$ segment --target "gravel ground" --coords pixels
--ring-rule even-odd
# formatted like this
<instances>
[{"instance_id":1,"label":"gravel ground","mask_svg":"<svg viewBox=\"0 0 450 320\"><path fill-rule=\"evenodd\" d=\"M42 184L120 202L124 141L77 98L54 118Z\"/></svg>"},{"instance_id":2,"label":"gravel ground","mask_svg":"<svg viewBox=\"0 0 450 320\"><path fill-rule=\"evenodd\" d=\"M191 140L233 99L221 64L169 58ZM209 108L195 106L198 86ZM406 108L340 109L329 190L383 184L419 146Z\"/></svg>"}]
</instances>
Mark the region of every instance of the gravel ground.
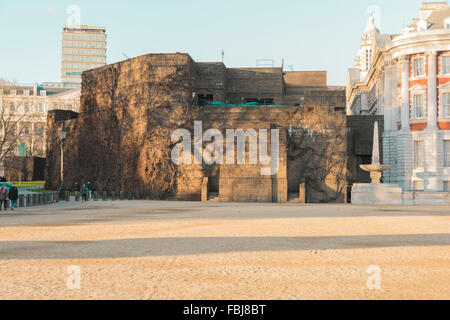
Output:
<instances>
[{"instance_id":1,"label":"gravel ground","mask_svg":"<svg viewBox=\"0 0 450 320\"><path fill-rule=\"evenodd\" d=\"M372 207L341 205L298 205L210 203L151 201L101 201L84 204L71 202L0 213L0 299L450 299L450 211L448 207ZM370 266L380 267L379 289L370 290L367 283L376 284L374 274L367 273ZM70 265L80 269L80 289L70 290L67 284L77 284L77 277L68 273Z\"/></svg>"}]
</instances>

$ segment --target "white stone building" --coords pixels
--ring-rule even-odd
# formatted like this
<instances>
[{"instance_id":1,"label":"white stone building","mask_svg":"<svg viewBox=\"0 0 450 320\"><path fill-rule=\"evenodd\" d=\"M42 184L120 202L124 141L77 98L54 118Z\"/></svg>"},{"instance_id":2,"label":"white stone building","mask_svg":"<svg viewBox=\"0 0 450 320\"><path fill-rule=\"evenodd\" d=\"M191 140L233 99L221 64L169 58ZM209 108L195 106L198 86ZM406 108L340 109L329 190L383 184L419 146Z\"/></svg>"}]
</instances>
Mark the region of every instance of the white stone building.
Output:
<instances>
[{"instance_id":1,"label":"white stone building","mask_svg":"<svg viewBox=\"0 0 450 320\"><path fill-rule=\"evenodd\" d=\"M0 86L0 139L4 139L5 134L3 130L14 130L7 134L7 141L1 144L3 148L9 148L11 144L13 147L8 153L9 155L46 157L46 128L47 114L49 110L57 109L68 110L79 112L80 104L80 97L81 89L72 89L46 85L19 85L2 83Z\"/></svg>"},{"instance_id":2,"label":"white stone building","mask_svg":"<svg viewBox=\"0 0 450 320\"><path fill-rule=\"evenodd\" d=\"M427 2L420 6L420 18L415 19L398 34L381 34L374 24L374 18L370 17L353 67L348 72L347 95L347 114L352 115L384 115L383 154L383 162L394 167L382 176L385 183L399 184L403 189L405 203L449 203L450 199L450 15L450 8L446 2Z\"/></svg>"}]
</instances>

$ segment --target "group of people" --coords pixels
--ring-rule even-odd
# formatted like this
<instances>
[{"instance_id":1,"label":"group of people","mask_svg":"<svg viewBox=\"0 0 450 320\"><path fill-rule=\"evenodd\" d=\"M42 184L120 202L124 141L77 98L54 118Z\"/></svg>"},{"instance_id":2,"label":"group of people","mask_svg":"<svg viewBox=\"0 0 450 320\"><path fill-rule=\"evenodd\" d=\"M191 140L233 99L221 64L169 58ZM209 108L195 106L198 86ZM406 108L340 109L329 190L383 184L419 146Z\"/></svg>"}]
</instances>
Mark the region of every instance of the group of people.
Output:
<instances>
[{"instance_id":1,"label":"group of people","mask_svg":"<svg viewBox=\"0 0 450 320\"><path fill-rule=\"evenodd\" d=\"M83 184L81 188L77 181L74 186L74 190L77 195L77 193L79 194L81 193L82 198L82 202L88 201L92 199L92 192L93 188L91 183L89 181L87 184Z\"/></svg>"},{"instance_id":2,"label":"group of people","mask_svg":"<svg viewBox=\"0 0 450 320\"><path fill-rule=\"evenodd\" d=\"M5 184L0 189L0 211L4 209L6 211L8 207L8 202L6 201L10 200L11 204L11 210L14 211L17 206L18 195L18 191L17 187L13 184L12 185L8 190Z\"/></svg>"}]
</instances>

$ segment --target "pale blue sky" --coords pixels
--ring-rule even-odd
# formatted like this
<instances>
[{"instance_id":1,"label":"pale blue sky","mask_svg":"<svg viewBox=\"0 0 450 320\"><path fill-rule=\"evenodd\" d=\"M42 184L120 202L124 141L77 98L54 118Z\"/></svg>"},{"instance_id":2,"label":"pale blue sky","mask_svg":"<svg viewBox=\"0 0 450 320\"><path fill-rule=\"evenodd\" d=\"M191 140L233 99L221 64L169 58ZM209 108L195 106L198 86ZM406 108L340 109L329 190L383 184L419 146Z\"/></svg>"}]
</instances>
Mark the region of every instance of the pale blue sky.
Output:
<instances>
[{"instance_id":1,"label":"pale blue sky","mask_svg":"<svg viewBox=\"0 0 450 320\"><path fill-rule=\"evenodd\" d=\"M367 21L367 8L371 5L377 5L381 10L381 32L386 33L399 33L405 23L417 16L421 0L275 0L130 0L126 1L104 0L40 0L0 0L0 78L26 83L49 81L60 81L61 49L61 31L69 15L65 12L69 5L78 5L81 9L81 24L106 27L108 36L107 61L113 63L124 59L122 52L131 57L149 53L172 52L188 52L195 61L221 61L221 50L225 49L225 62L228 67L251 67L256 65L256 59L274 59L278 67L283 57L287 66L292 65L295 70L328 70L328 84L333 85L344 85L346 81L346 69L351 66Z\"/></svg>"}]
</instances>

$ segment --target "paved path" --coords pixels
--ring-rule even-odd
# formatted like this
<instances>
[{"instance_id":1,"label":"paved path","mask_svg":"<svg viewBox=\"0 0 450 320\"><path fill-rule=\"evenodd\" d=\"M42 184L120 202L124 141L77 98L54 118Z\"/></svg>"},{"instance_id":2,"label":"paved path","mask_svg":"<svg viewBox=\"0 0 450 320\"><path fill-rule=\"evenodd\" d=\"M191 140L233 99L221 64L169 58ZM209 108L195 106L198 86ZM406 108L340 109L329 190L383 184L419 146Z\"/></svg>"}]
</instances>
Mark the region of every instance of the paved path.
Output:
<instances>
[{"instance_id":1,"label":"paved path","mask_svg":"<svg viewBox=\"0 0 450 320\"><path fill-rule=\"evenodd\" d=\"M25 299L51 298L56 299L324 299L450 299L450 215L448 207L371 207L340 205L319 205L235 204L152 201L99 201L84 203L64 202L43 207L34 207L0 215L0 298ZM78 266L81 272L80 290L69 290L67 286L69 266ZM378 266L380 270L380 289L368 290L367 281L377 279L366 272L370 266ZM377 281L368 281L375 288Z\"/></svg>"}]
</instances>

